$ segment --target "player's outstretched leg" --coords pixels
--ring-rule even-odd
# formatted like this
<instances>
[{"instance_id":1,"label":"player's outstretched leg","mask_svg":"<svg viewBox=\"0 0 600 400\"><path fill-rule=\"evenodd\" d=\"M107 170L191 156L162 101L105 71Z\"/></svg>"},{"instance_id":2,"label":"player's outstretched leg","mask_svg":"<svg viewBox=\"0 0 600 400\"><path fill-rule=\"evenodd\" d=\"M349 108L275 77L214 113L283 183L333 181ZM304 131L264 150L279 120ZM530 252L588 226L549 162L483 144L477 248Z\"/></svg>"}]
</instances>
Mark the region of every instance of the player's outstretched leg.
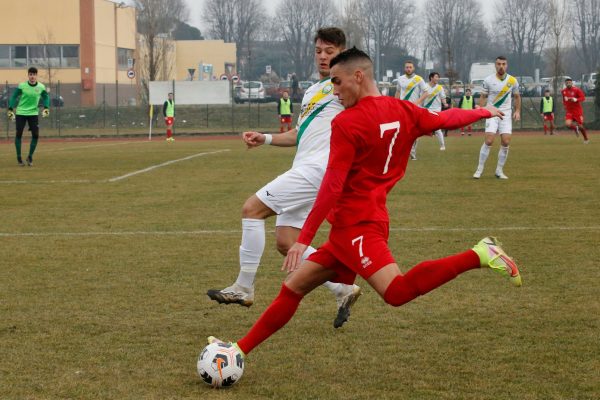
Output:
<instances>
[{"instance_id":1,"label":"player's outstretched leg","mask_svg":"<svg viewBox=\"0 0 600 400\"><path fill-rule=\"evenodd\" d=\"M383 295L385 301L389 304L395 306L400 306L409 302L419 296L423 295L448 282L460 274L472 269L481 268L490 268L504 276L508 277L513 285L521 287L521 279L518 268L512 259L504 252L495 238L489 237L483 239L471 250L441 259L422 262L411 269L404 275L397 275L387 287Z\"/></svg>"},{"instance_id":2,"label":"player's outstretched leg","mask_svg":"<svg viewBox=\"0 0 600 400\"><path fill-rule=\"evenodd\" d=\"M446 149L445 146L444 134L443 133L441 130L437 130L435 133L436 136L438 140L440 146L440 150L443 151Z\"/></svg>"}]
</instances>

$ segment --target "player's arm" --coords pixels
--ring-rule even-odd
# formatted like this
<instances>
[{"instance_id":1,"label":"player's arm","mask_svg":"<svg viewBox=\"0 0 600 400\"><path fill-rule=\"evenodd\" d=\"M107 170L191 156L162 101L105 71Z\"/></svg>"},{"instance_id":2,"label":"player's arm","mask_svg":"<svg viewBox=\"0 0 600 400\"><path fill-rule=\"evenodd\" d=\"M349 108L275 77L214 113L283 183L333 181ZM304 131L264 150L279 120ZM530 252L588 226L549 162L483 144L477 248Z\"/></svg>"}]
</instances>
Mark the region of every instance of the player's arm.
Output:
<instances>
[{"instance_id":1,"label":"player's arm","mask_svg":"<svg viewBox=\"0 0 600 400\"><path fill-rule=\"evenodd\" d=\"M166 119L166 112L168 105L168 101L165 101L162 108L163 115Z\"/></svg>"},{"instance_id":2,"label":"player's arm","mask_svg":"<svg viewBox=\"0 0 600 400\"><path fill-rule=\"evenodd\" d=\"M8 108L9 110L13 110L17 105L18 103L18 99L22 94L22 89L17 87L13 92L11 96L9 101Z\"/></svg>"},{"instance_id":3,"label":"player's arm","mask_svg":"<svg viewBox=\"0 0 600 400\"><path fill-rule=\"evenodd\" d=\"M514 114L513 116L516 121L519 121L521 117L521 97L520 93L516 92L513 94L515 102L515 107Z\"/></svg>"},{"instance_id":4,"label":"player's arm","mask_svg":"<svg viewBox=\"0 0 600 400\"><path fill-rule=\"evenodd\" d=\"M543 109L544 99L542 96L542 99L540 101L540 114L543 114Z\"/></svg>"},{"instance_id":5,"label":"player's arm","mask_svg":"<svg viewBox=\"0 0 600 400\"><path fill-rule=\"evenodd\" d=\"M413 114L416 121L416 125L420 135L426 135L438 129L445 129L452 130L473 124L481 119L496 117L502 118L504 114L493 106L490 105L485 107L472 110L465 110L457 108L453 108L439 113L415 107Z\"/></svg>"},{"instance_id":6,"label":"player's arm","mask_svg":"<svg viewBox=\"0 0 600 400\"><path fill-rule=\"evenodd\" d=\"M394 96L396 99L400 99L401 97L400 98L401 93L400 95L401 89L400 91L400 86L397 86L396 91Z\"/></svg>"},{"instance_id":7,"label":"player's arm","mask_svg":"<svg viewBox=\"0 0 600 400\"><path fill-rule=\"evenodd\" d=\"M424 92L422 96L419 98L415 104L420 106L425 99L427 98L428 94L427 92Z\"/></svg>"},{"instance_id":8,"label":"player's arm","mask_svg":"<svg viewBox=\"0 0 600 400\"><path fill-rule=\"evenodd\" d=\"M585 100L585 95L583 91L579 89L578 88L577 93L576 102L583 103Z\"/></svg>"},{"instance_id":9,"label":"player's arm","mask_svg":"<svg viewBox=\"0 0 600 400\"><path fill-rule=\"evenodd\" d=\"M311 243L319 228L329 212L334 206L338 200L342 192L345 182L356 152L355 146L351 143L349 135L344 132L338 125L333 122L328 166L326 171L314 204L304 224L296 243L289 249L283 264L282 268L291 272L299 267L302 260L302 256L307 248Z\"/></svg>"},{"instance_id":10,"label":"player's arm","mask_svg":"<svg viewBox=\"0 0 600 400\"><path fill-rule=\"evenodd\" d=\"M44 109L48 109L50 106L50 97L46 89L41 92L41 96L43 107Z\"/></svg>"},{"instance_id":11,"label":"player's arm","mask_svg":"<svg viewBox=\"0 0 600 400\"><path fill-rule=\"evenodd\" d=\"M297 139L297 129L295 128L280 134L265 134L253 131L242 132L242 138L248 148L253 148L265 144L281 147L292 147L297 145L296 141Z\"/></svg>"}]
</instances>

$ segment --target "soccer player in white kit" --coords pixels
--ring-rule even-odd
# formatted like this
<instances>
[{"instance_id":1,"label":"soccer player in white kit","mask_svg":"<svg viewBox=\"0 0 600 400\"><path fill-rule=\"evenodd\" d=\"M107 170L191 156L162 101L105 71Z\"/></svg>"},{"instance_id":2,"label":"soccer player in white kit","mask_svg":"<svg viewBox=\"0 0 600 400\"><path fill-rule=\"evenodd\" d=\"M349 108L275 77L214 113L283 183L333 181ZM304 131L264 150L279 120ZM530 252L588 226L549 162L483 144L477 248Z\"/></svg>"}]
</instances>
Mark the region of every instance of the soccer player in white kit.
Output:
<instances>
[{"instance_id":1,"label":"soccer player in white kit","mask_svg":"<svg viewBox=\"0 0 600 400\"><path fill-rule=\"evenodd\" d=\"M398 79L397 88L395 96L396 98L409 101L416 104L418 100L427 89L427 85L423 78L415 73L414 63L411 61L405 61L404 68L405 74ZM416 156L417 140L414 141L410 155L411 160L416 160Z\"/></svg>"},{"instance_id":2,"label":"soccer player in white kit","mask_svg":"<svg viewBox=\"0 0 600 400\"><path fill-rule=\"evenodd\" d=\"M438 112L442 111L442 105L447 109L446 95L443 86L438 83L440 78L439 73L437 72L431 72L428 77L430 79L424 94L418 99L417 104L418 105L430 110ZM444 135L441 129L434 132L439 142L441 151L445 151L445 144Z\"/></svg>"},{"instance_id":3,"label":"soccer player in white kit","mask_svg":"<svg viewBox=\"0 0 600 400\"><path fill-rule=\"evenodd\" d=\"M503 170L508 154L512 131L512 121L510 117L512 110L512 97L514 97L515 103L513 118L517 121L520 121L521 99L519 92L519 85L517 79L507 73L507 61L505 57L499 56L495 61L496 74L488 76L483 83L483 89L481 93L480 106L492 105L496 107L506 115L503 119L496 117L486 120L485 133L485 140L480 150L479 163L473 178L479 179L483 173L484 167L496 135L500 133L501 143L495 175L499 179L508 179Z\"/></svg>"},{"instance_id":4,"label":"soccer player in white kit","mask_svg":"<svg viewBox=\"0 0 600 400\"><path fill-rule=\"evenodd\" d=\"M331 121L344 109L333 92L333 85L329 77L329 61L345 49L346 40L344 32L338 28L320 28L314 39L315 45L315 57L321 80L306 90L303 99L299 117L296 128L284 133L272 135L255 132L243 132L243 139L250 149L264 144L285 147L297 146L297 152L291 169L279 176L259 190L246 201L242 209L242 238L239 250L240 269L236 283L222 290L212 289L207 292L208 297L220 303L238 304L248 307L252 305L254 300L254 281L265 244L265 219L276 214L276 231L277 249L282 255L286 255L288 250L295 242L315 200L325 172L329 156L331 129ZM342 326L348 319L351 307L362 292L359 286L328 282L324 285L335 294L338 307L338 312L333 324L335 328ZM305 258L317 250L309 246L304 255Z\"/></svg>"}]
</instances>

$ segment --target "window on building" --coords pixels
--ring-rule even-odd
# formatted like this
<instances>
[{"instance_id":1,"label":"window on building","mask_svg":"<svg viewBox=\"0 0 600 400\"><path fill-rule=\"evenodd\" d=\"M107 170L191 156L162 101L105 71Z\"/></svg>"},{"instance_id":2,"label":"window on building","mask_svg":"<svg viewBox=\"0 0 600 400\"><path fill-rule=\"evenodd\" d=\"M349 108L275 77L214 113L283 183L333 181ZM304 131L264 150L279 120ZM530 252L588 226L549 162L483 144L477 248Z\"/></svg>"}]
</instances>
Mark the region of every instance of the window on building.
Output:
<instances>
[{"instance_id":1,"label":"window on building","mask_svg":"<svg viewBox=\"0 0 600 400\"><path fill-rule=\"evenodd\" d=\"M55 68L79 68L80 64L79 55L79 45L74 45L0 45L0 68L18 68L30 66L35 66L45 68L49 66Z\"/></svg>"},{"instance_id":2,"label":"window on building","mask_svg":"<svg viewBox=\"0 0 600 400\"><path fill-rule=\"evenodd\" d=\"M43 45L29 45L28 48L28 65L32 66L45 67L46 65L46 61L45 50Z\"/></svg>"},{"instance_id":3,"label":"window on building","mask_svg":"<svg viewBox=\"0 0 600 400\"><path fill-rule=\"evenodd\" d=\"M126 70L131 67L128 60L133 60L133 55L134 51L132 49L118 48L118 64L119 70Z\"/></svg>"},{"instance_id":4,"label":"window on building","mask_svg":"<svg viewBox=\"0 0 600 400\"><path fill-rule=\"evenodd\" d=\"M27 46L12 46L11 57L12 62L11 66L16 68L23 67L27 67Z\"/></svg>"},{"instance_id":5,"label":"window on building","mask_svg":"<svg viewBox=\"0 0 600 400\"><path fill-rule=\"evenodd\" d=\"M79 55L79 46L75 45L62 45L62 57L61 66L65 68L77 68L80 66Z\"/></svg>"},{"instance_id":6,"label":"window on building","mask_svg":"<svg viewBox=\"0 0 600 400\"><path fill-rule=\"evenodd\" d=\"M57 45L47 45L45 46L46 50L46 60L48 64L48 66L55 68L57 68L61 66L61 47L63 46Z\"/></svg>"},{"instance_id":7,"label":"window on building","mask_svg":"<svg viewBox=\"0 0 600 400\"><path fill-rule=\"evenodd\" d=\"M6 68L10 67L10 46L4 45L0 45L0 68Z\"/></svg>"}]
</instances>

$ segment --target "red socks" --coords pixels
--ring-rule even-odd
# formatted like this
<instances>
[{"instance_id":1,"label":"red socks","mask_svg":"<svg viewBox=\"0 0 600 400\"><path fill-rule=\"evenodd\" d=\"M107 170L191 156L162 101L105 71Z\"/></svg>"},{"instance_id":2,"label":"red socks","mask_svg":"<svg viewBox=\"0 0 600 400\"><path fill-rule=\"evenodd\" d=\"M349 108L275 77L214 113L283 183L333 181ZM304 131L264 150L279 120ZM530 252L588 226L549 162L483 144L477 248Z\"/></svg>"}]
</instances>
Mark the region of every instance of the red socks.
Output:
<instances>
[{"instance_id":1,"label":"red socks","mask_svg":"<svg viewBox=\"0 0 600 400\"><path fill-rule=\"evenodd\" d=\"M285 325L292 317L296 311L303 297L303 296L292 291L284 283L278 296L265 311L244 337L236 342L240 349L246 354L250 352L257 346Z\"/></svg>"},{"instance_id":2,"label":"red socks","mask_svg":"<svg viewBox=\"0 0 600 400\"><path fill-rule=\"evenodd\" d=\"M170 138L172 135L172 131L171 129L167 129L166 134L167 134L167 138Z\"/></svg>"},{"instance_id":3,"label":"red socks","mask_svg":"<svg viewBox=\"0 0 600 400\"><path fill-rule=\"evenodd\" d=\"M422 262L411 269L404 275L399 275L392 281L386 290L384 300L389 304L393 306L400 306L444 284L453 279L458 275L472 269L480 268L480 260L478 255L473 250L469 250L463 253L436 260Z\"/></svg>"}]
</instances>

